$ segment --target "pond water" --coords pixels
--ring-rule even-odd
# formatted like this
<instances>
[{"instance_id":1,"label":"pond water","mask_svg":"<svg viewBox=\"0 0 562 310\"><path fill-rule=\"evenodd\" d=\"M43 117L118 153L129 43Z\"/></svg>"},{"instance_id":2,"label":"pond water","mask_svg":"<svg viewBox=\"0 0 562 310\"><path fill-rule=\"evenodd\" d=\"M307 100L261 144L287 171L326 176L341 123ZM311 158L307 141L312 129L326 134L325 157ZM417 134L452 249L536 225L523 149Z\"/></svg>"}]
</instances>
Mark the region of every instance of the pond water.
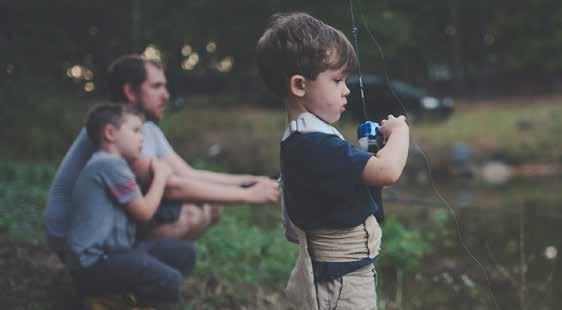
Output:
<instances>
[{"instance_id":1,"label":"pond water","mask_svg":"<svg viewBox=\"0 0 562 310\"><path fill-rule=\"evenodd\" d=\"M487 185L477 180L467 179L439 180L436 185L428 184L401 184L385 191L386 202L385 211L388 216L395 216L407 226L427 230L437 230L430 224L435 222L435 218L444 218L445 225L437 231L437 237L431 242L432 250L424 259L417 271L405 275L400 283L397 279L397 272L390 267L380 271L383 308L394 309L559 309L558 305L562 304L562 261L559 253L562 249L562 196L559 179L533 179L519 180L498 186ZM383 238L383 256L384 260L384 242Z\"/></svg>"}]
</instances>

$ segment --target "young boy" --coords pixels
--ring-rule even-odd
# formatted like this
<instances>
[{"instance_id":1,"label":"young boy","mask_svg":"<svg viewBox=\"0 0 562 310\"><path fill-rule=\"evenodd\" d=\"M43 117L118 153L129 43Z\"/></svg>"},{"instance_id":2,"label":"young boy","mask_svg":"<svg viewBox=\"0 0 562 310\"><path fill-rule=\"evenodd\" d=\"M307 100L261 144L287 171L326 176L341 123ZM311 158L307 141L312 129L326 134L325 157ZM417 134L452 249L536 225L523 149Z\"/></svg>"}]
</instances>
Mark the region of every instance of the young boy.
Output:
<instances>
[{"instance_id":1,"label":"young boy","mask_svg":"<svg viewBox=\"0 0 562 310\"><path fill-rule=\"evenodd\" d=\"M175 303L179 300L184 276L191 272L195 262L195 254L193 244L189 241L166 239L136 243L135 237L136 229L135 221L146 222L151 218L160 203L166 182L172 171L169 167L156 159L152 161L151 167L153 178L147 193L143 196L128 165L139 157L143 140L141 130L144 118L129 106L121 104L103 104L93 108L88 117L86 127L88 135L97 149L78 177L72 196L73 207L69 219L66 237L66 262L72 276L81 294L87 296L116 295L133 293L141 304L150 305L162 303Z\"/></svg>"},{"instance_id":2,"label":"young boy","mask_svg":"<svg viewBox=\"0 0 562 310\"><path fill-rule=\"evenodd\" d=\"M282 201L285 211L287 230L294 230L300 246L299 256L287 287L287 295L299 309L376 309L376 277L374 262L379 252L381 239L379 223L382 219L382 205L376 194L380 188L397 182L406 162L409 144L409 132L403 116L395 117L389 115L380 128L386 139L386 144L376 155L356 149L332 126L345 110L346 100L349 90L345 84L347 73L355 68L355 52L347 38L339 31L304 13L295 13L286 15L274 15L270 25L256 44L259 71L269 89L285 100L288 116L288 125L281 142Z\"/></svg>"}]
</instances>

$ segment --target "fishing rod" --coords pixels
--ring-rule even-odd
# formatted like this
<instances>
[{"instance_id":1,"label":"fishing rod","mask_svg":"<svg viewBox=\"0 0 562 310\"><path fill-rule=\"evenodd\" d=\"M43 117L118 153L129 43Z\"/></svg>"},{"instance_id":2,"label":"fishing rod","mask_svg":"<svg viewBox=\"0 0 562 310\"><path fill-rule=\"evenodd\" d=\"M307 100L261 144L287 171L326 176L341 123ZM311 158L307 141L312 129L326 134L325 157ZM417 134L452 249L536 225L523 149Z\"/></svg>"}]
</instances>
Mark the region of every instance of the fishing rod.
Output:
<instances>
[{"instance_id":1,"label":"fishing rod","mask_svg":"<svg viewBox=\"0 0 562 310\"><path fill-rule=\"evenodd\" d=\"M431 168L430 159L420 146L415 143L413 133L412 134L412 143L419 151L423 156L431 185L434 192L441 202L445 205L455 221L457 236L461 245L474 262L479 266L484 273L487 281L489 291L494 305L499 310L499 306L492 290L490 276L488 271L478 258L473 254L464 241L457 214L454 209L439 191L434 181ZM361 148L376 151L384 145L384 138L380 132L378 123L366 121L358 126L358 137ZM364 120L367 120L365 95L361 69L360 65L358 37L358 30L353 5L353 0L349 0L350 11L352 22L352 32L357 61L362 108ZM386 84L396 101L401 107L405 114L407 114L407 110L400 98L393 89L388 71L386 67L386 61L382 47L369 28L361 11L361 21L370 38L375 44L381 57Z\"/></svg>"}]
</instances>

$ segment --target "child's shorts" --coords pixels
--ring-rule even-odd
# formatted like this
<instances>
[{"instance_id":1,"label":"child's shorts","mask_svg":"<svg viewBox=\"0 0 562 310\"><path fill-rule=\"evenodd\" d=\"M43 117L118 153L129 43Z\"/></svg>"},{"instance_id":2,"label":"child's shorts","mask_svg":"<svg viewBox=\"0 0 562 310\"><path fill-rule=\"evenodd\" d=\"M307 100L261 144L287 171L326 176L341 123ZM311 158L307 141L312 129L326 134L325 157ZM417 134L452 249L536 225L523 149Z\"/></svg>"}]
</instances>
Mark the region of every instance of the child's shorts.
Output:
<instances>
[{"instance_id":1,"label":"child's shorts","mask_svg":"<svg viewBox=\"0 0 562 310\"><path fill-rule=\"evenodd\" d=\"M377 310L376 279L376 273L373 263L341 277L331 280L319 282L315 283L317 292L317 297L319 308L321 310L333 309L336 310L357 310L355 309L373 310Z\"/></svg>"}]
</instances>

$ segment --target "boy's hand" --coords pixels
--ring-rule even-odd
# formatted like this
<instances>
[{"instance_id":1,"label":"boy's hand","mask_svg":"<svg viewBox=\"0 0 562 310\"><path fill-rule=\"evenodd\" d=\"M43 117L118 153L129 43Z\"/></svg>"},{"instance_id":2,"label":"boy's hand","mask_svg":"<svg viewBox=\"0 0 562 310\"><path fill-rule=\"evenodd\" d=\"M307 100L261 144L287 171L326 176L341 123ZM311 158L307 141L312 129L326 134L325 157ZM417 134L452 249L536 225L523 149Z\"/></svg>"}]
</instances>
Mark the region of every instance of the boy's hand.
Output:
<instances>
[{"instance_id":1,"label":"boy's hand","mask_svg":"<svg viewBox=\"0 0 562 310\"><path fill-rule=\"evenodd\" d=\"M406 131L408 130L408 126L406 122L406 119L404 115L401 115L397 117L395 117L392 115L388 115L388 119L382 120L380 130L383 135L387 139L391 136L394 131L399 130L405 129Z\"/></svg>"},{"instance_id":2,"label":"boy's hand","mask_svg":"<svg viewBox=\"0 0 562 310\"><path fill-rule=\"evenodd\" d=\"M163 178L163 179L167 179L172 173L172 170L170 166L164 162L155 158L154 157L151 161L151 170L154 176L155 177L159 176Z\"/></svg>"}]
</instances>

